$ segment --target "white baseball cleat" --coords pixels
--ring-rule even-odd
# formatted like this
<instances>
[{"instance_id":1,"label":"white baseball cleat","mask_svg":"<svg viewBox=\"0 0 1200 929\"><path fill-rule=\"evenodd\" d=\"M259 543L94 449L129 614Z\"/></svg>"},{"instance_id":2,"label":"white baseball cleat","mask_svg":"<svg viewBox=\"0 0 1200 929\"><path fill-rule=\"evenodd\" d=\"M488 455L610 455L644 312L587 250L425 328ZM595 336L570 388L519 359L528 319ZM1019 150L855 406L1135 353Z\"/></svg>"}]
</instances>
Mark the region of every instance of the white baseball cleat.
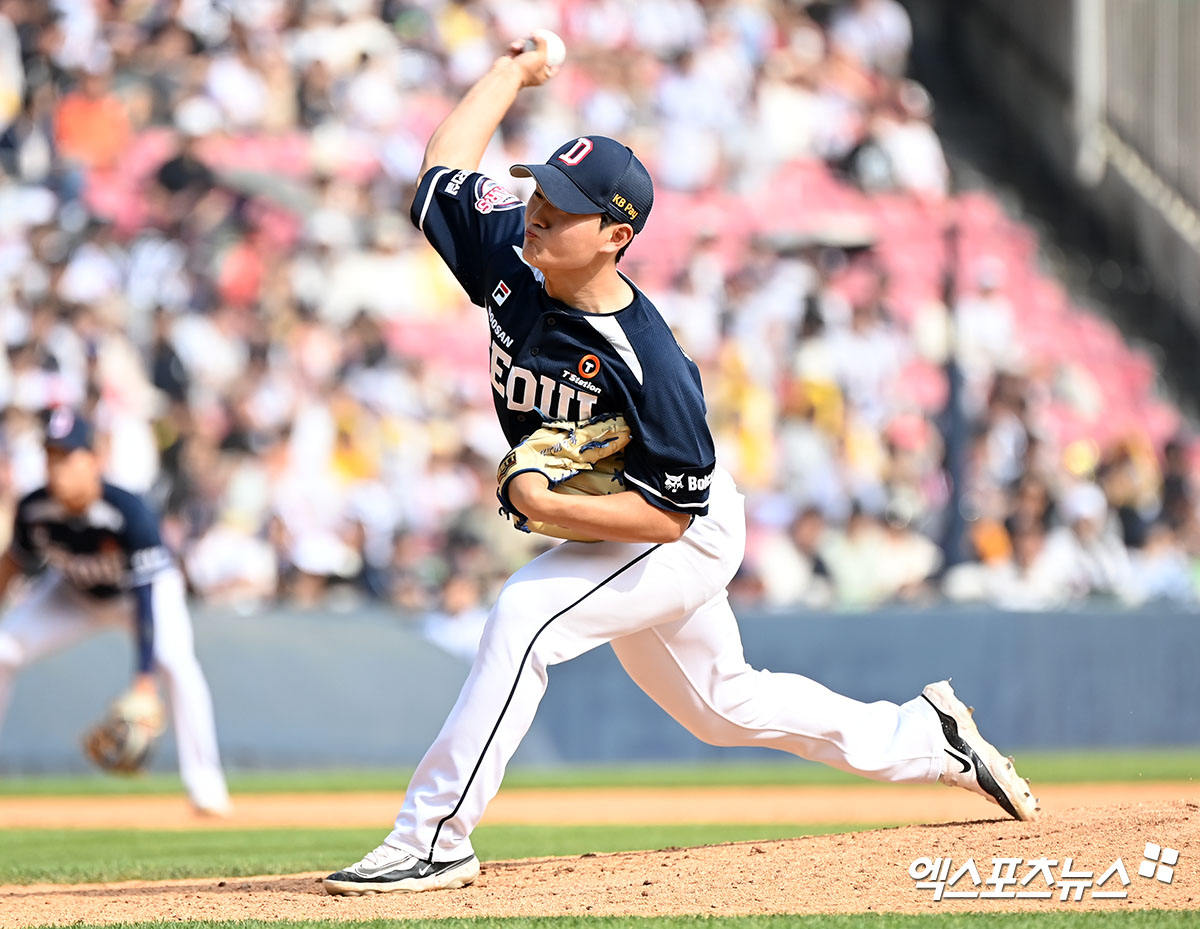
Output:
<instances>
[{"instance_id":1,"label":"white baseball cleat","mask_svg":"<svg viewBox=\"0 0 1200 929\"><path fill-rule=\"evenodd\" d=\"M202 803L193 803L193 810L196 815L201 818L228 819L233 816L234 810L232 803L227 800L223 801Z\"/></svg>"},{"instance_id":2,"label":"white baseball cleat","mask_svg":"<svg viewBox=\"0 0 1200 929\"><path fill-rule=\"evenodd\" d=\"M409 853L382 844L356 863L325 878L322 885L329 894L354 896L390 892L412 892L463 887L474 882L480 871L479 861L473 854L459 860L448 862L436 862L420 859Z\"/></svg>"},{"instance_id":3,"label":"white baseball cleat","mask_svg":"<svg viewBox=\"0 0 1200 929\"><path fill-rule=\"evenodd\" d=\"M1038 801L1032 794L1029 782L1018 775L1011 758L1002 755L982 737L972 718L973 710L958 700L948 680L930 684L923 689L922 696L937 712L947 744L945 752L949 757L940 779L945 784L971 790L984 796L996 803L1014 818L1024 821L1036 821L1039 812Z\"/></svg>"}]
</instances>

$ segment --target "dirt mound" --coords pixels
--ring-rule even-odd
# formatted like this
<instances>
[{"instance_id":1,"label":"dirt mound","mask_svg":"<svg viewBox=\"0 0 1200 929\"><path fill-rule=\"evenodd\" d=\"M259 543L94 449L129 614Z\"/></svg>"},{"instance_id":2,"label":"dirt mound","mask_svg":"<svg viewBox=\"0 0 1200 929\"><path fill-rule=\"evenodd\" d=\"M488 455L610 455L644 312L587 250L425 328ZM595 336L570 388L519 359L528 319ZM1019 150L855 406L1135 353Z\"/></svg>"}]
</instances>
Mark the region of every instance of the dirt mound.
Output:
<instances>
[{"instance_id":1,"label":"dirt mound","mask_svg":"<svg viewBox=\"0 0 1200 929\"><path fill-rule=\"evenodd\" d=\"M487 863L478 883L462 890L423 894L341 898L325 896L316 873L220 881L216 879L89 885L0 886L0 928L151 920L356 919L476 916L829 913L875 911L914 913L959 910L990 910L1200 908L1200 804L1177 800L1058 811L1035 825L1007 820L981 820L698 848ZM956 891L989 891L994 858L1023 859L1015 875L1024 879L1032 859L1048 858L1056 885L1051 899L935 899L933 889L918 889L909 867L916 858L953 858L951 876L971 857L984 883L975 888L968 875L951 888ZM1098 899L1087 889L1080 900L1060 900L1062 865L1072 857L1074 870L1101 874L1120 857L1129 878L1127 886L1115 874L1101 890L1124 892L1125 898ZM1170 883L1138 874L1148 842L1179 852ZM1012 890L1045 890L1040 872L1030 884Z\"/></svg>"}]
</instances>

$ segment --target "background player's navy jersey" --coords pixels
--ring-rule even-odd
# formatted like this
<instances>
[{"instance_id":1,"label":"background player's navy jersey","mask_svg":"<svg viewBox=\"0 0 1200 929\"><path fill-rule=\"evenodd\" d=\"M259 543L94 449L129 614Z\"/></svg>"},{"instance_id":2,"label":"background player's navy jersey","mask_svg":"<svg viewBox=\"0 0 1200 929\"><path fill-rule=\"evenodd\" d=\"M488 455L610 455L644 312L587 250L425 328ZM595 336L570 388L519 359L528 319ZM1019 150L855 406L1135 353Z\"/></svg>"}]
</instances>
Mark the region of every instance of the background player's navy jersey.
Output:
<instances>
[{"instance_id":1,"label":"background player's navy jersey","mask_svg":"<svg viewBox=\"0 0 1200 929\"><path fill-rule=\"evenodd\" d=\"M30 493L18 504L11 551L18 564L33 573L49 565L80 590L97 597L112 597L125 590L146 585L161 571L173 565L172 557L162 544L157 517L140 497L104 482L101 497L82 514L71 514L43 488Z\"/></svg>"},{"instance_id":2,"label":"background player's navy jersey","mask_svg":"<svg viewBox=\"0 0 1200 929\"><path fill-rule=\"evenodd\" d=\"M541 272L525 263L521 253L524 233L524 202L482 174L436 167L424 174L412 206L412 218L449 266L473 302L487 309L490 328L490 377L495 407L507 441L514 446L547 420L581 421L600 414L623 413L633 436L625 451L626 482L657 506L694 515L704 515L715 459L698 368L682 351L658 311L630 281L635 297L626 308L611 314L587 314L546 295Z\"/></svg>"}]
</instances>

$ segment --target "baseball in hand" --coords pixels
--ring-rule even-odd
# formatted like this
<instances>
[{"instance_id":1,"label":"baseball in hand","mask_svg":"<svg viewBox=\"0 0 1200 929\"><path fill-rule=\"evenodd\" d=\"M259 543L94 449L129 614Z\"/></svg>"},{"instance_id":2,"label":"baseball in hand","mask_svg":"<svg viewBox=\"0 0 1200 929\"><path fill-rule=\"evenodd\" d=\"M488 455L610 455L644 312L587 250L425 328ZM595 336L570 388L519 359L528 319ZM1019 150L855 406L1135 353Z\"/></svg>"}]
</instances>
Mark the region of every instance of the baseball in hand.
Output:
<instances>
[{"instance_id":1,"label":"baseball in hand","mask_svg":"<svg viewBox=\"0 0 1200 929\"><path fill-rule=\"evenodd\" d=\"M544 40L546 48L546 62L549 67L556 68L562 65L566 56L566 49L563 40L553 31L546 29L538 29L533 32L531 38L527 39L524 46L524 51L533 51L537 48L534 38L540 38Z\"/></svg>"}]
</instances>

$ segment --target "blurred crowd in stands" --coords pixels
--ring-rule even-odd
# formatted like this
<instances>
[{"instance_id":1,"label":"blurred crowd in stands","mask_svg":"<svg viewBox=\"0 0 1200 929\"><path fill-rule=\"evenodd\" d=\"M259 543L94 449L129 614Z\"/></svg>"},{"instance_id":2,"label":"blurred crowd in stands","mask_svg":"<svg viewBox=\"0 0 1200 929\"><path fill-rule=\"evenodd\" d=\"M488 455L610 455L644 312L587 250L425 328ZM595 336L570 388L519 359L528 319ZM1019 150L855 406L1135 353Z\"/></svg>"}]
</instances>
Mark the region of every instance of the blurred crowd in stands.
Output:
<instances>
[{"instance_id":1,"label":"blurred crowd in stands","mask_svg":"<svg viewBox=\"0 0 1200 929\"><path fill-rule=\"evenodd\" d=\"M614 135L638 150L658 185L654 216L621 265L658 305L703 373L718 452L748 498L749 552L730 593L739 604L847 608L948 598L1016 609L1056 608L1087 597L1195 603L1200 576L1195 447L1174 408L1157 397L1155 365L1039 271L1034 235L982 193L953 195L928 92L906 76L912 25L896 0L571 0L0 0L0 428L3 508L43 480L39 413L64 402L87 410L105 435L111 480L153 496L196 595L216 604L251 605L278 598L308 606L378 597L427 620L452 650L469 641L500 581L547 542L515 531L496 511L493 469L506 448L494 419L486 365L487 325L407 219L423 145L439 119L511 39L548 26L566 38L569 65L546 88L523 94L484 159L484 170L523 197L530 189L506 171L583 132ZM948 359L959 362L966 429L946 419ZM953 542L951 451L962 450L962 544Z\"/></svg>"}]
</instances>

